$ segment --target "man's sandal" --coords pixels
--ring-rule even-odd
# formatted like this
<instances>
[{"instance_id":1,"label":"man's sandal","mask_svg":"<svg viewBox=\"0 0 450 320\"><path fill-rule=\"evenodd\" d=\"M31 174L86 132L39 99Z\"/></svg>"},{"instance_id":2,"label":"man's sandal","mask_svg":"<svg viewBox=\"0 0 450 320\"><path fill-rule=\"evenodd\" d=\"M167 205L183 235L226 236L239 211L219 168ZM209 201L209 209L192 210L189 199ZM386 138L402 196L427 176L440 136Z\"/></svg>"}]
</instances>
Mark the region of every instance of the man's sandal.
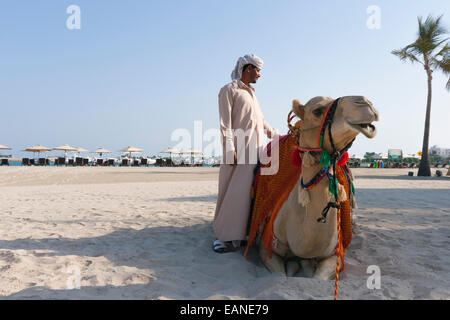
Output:
<instances>
[{"instance_id":1,"label":"man's sandal","mask_svg":"<svg viewBox=\"0 0 450 320\"><path fill-rule=\"evenodd\" d=\"M225 253L234 251L233 245L232 245L231 241L228 241L224 243L219 240L215 240L212 247L213 251L217 253Z\"/></svg>"}]
</instances>

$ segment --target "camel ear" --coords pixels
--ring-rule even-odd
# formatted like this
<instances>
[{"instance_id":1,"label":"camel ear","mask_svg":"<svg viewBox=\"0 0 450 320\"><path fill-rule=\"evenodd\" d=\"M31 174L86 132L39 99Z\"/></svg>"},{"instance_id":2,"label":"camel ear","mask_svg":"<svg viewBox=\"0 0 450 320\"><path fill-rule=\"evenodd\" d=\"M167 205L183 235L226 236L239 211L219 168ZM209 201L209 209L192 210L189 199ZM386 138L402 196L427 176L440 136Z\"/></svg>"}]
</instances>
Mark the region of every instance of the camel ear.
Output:
<instances>
[{"instance_id":1,"label":"camel ear","mask_svg":"<svg viewBox=\"0 0 450 320\"><path fill-rule=\"evenodd\" d=\"M294 99L293 102L292 109L295 114L301 119L305 118L304 117L304 105L303 105L298 101L300 100Z\"/></svg>"}]
</instances>

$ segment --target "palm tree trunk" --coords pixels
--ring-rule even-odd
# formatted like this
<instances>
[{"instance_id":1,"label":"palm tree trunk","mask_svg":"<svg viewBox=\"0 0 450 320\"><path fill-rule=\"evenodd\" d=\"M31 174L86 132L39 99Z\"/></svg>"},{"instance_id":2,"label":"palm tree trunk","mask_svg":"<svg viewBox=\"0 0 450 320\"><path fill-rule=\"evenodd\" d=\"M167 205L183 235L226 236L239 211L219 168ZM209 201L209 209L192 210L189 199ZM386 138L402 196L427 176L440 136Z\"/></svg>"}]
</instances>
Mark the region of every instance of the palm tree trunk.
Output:
<instances>
[{"instance_id":1,"label":"palm tree trunk","mask_svg":"<svg viewBox=\"0 0 450 320\"><path fill-rule=\"evenodd\" d=\"M431 172L429 162L429 156L428 152L429 142L430 118L431 110L432 86L432 73L427 62L426 56L425 59L425 69L427 73L428 83L428 89L427 104L425 121L425 125L421 159L418 172L418 176L431 176Z\"/></svg>"}]
</instances>

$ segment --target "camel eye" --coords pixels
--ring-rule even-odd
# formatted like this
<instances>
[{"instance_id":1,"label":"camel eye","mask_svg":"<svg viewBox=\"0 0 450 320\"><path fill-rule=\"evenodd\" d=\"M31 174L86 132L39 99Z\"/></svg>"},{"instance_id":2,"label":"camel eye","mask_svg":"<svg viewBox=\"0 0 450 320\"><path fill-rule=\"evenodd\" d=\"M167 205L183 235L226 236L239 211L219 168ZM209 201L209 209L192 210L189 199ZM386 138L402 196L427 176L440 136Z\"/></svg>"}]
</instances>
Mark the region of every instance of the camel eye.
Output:
<instances>
[{"instance_id":1,"label":"camel eye","mask_svg":"<svg viewBox=\"0 0 450 320\"><path fill-rule=\"evenodd\" d=\"M320 108L319 108L315 110L314 109L313 113L316 117L317 115L317 117L322 115L323 114L323 110Z\"/></svg>"}]
</instances>

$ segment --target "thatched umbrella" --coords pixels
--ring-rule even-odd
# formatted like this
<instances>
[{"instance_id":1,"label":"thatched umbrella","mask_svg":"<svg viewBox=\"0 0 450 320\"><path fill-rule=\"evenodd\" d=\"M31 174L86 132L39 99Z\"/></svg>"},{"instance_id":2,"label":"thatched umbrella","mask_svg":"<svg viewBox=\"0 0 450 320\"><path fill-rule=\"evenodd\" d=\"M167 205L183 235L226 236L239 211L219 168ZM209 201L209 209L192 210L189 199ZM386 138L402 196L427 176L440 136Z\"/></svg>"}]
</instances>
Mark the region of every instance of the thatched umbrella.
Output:
<instances>
[{"instance_id":1,"label":"thatched umbrella","mask_svg":"<svg viewBox=\"0 0 450 320\"><path fill-rule=\"evenodd\" d=\"M64 145L57 147L53 148L53 150L59 150L64 151L64 158L68 157L67 156L67 151L77 151L77 149L68 145L69 144L64 144Z\"/></svg>"},{"instance_id":2,"label":"thatched umbrella","mask_svg":"<svg viewBox=\"0 0 450 320\"><path fill-rule=\"evenodd\" d=\"M203 155L204 153L201 151L196 150L192 149L188 149L190 150L179 152L182 154L190 154L191 156L191 162L192 160L191 164L194 164L194 155L199 154Z\"/></svg>"},{"instance_id":3,"label":"thatched umbrella","mask_svg":"<svg viewBox=\"0 0 450 320\"><path fill-rule=\"evenodd\" d=\"M41 152L48 152L52 150L51 148L48 148L39 144L25 149L21 151L32 152L34 153L33 157L34 157L36 152L38 153L38 159Z\"/></svg>"},{"instance_id":4,"label":"thatched umbrella","mask_svg":"<svg viewBox=\"0 0 450 320\"><path fill-rule=\"evenodd\" d=\"M0 150L11 150L11 148L0 144Z\"/></svg>"},{"instance_id":5,"label":"thatched umbrella","mask_svg":"<svg viewBox=\"0 0 450 320\"><path fill-rule=\"evenodd\" d=\"M139 149L132 146L129 146L126 148L119 151L122 152L129 153L130 159L131 157L131 153L139 153L143 152L143 149Z\"/></svg>"},{"instance_id":6,"label":"thatched umbrella","mask_svg":"<svg viewBox=\"0 0 450 320\"><path fill-rule=\"evenodd\" d=\"M91 152L94 153L99 153L100 157L101 157L103 153L110 153L112 152L108 150L101 147L97 149Z\"/></svg>"},{"instance_id":7,"label":"thatched umbrella","mask_svg":"<svg viewBox=\"0 0 450 320\"><path fill-rule=\"evenodd\" d=\"M181 152L180 150L171 148L168 148L160 152L161 153L176 154L180 154Z\"/></svg>"}]
</instances>

